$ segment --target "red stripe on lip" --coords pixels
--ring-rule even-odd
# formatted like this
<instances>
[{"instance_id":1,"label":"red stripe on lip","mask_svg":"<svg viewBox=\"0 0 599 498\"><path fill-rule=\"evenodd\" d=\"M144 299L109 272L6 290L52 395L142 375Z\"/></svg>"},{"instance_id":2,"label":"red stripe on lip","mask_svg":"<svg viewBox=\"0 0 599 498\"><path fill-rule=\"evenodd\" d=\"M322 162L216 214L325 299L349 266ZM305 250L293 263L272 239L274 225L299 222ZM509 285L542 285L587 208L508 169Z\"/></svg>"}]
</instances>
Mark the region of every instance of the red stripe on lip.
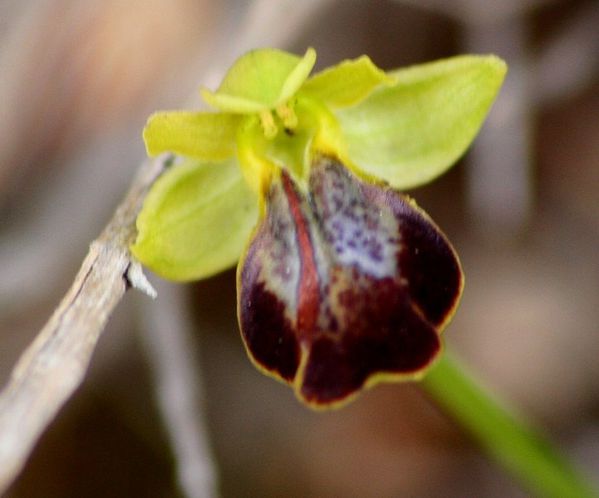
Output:
<instances>
[{"instance_id":1,"label":"red stripe on lip","mask_svg":"<svg viewBox=\"0 0 599 498\"><path fill-rule=\"evenodd\" d=\"M299 248L300 264L299 295L297 313L297 325L300 342L309 341L316 327L319 312L320 294L318 276L312 242L306 219L302 213L301 200L288 174L283 170L282 175L282 182L296 230L296 237Z\"/></svg>"}]
</instances>

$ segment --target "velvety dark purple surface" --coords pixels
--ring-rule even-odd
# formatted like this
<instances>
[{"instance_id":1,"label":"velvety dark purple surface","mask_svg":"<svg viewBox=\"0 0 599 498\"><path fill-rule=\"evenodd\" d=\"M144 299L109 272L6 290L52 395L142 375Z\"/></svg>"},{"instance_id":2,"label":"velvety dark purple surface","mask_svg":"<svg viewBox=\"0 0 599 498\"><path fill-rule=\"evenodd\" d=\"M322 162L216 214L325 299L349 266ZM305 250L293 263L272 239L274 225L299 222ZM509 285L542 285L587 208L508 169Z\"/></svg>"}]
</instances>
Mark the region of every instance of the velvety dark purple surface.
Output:
<instances>
[{"instance_id":1,"label":"velvety dark purple surface","mask_svg":"<svg viewBox=\"0 0 599 498\"><path fill-rule=\"evenodd\" d=\"M451 246L432 221L407 198L389 187L363 182L336 160L320 156L312 165L306 193L285 171L271 186L267 201L267 211L242 262L239 293L239 315L242 334L250 353L261 366L291 383L300 374L299 395L309 403L324 405L341 400L363 387L369 377L378 373L399 375L417 372L430 364L440 350L439 328L453 310L460 293L462 278L459 263ZM307 355L304 369L299 369L302 349Z\"/></svg>"}]
</instances>

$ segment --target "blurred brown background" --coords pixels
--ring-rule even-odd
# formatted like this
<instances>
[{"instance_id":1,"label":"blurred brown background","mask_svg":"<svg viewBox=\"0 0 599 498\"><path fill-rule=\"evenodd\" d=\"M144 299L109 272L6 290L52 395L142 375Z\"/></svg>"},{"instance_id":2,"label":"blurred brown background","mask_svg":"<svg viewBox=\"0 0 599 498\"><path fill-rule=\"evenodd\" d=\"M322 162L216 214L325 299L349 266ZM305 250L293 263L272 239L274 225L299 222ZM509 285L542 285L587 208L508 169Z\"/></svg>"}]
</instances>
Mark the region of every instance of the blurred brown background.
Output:
<instances>
[{"instance_id":1,"label":"blurred brown background","mask_svg":"<svg viewBox=\"0 0 599 498\"><path fill-rule=\"evenodd\" d=\"M511 66L506 84L476 144L451 172L435 183L411 193L451 238L462 257L467 283L462 305L446 334L447 342L494 389L547 430L562 448L599 480L599 2L578 0L448 1L233 0L35 1L2 0L0 7L0 381L5 382L19 354L50 315L77 270L91 240L96 237L126 189L144 153L140 133L146 118L152 110L200 105L196 90L200 83L214 86L235 57L256 46L275 46L302 53L309 44L319 51L319 68L367 52L380 67L392 68L464 52L495 52ZM235 321L235 280L233 271L192 286L177 288L158 282L160 295L156 303L130 292L110 321L85 382L42 439L8 497L164 497L201 496L202 457L184 435L200 432L203 412L222 497L521 497L526 495L464 436L414 385L388 385L375 388L341 411L316 415L299 405L287 388L259 374L247 360ZM193 346L183 348L183 360L200 365L180 394L166 379L178 379L176 347L168 346L177 336ZM165 415L165 405L186 407L185 396L192 397L191 428Z\"/></svg>"}]
</instances>

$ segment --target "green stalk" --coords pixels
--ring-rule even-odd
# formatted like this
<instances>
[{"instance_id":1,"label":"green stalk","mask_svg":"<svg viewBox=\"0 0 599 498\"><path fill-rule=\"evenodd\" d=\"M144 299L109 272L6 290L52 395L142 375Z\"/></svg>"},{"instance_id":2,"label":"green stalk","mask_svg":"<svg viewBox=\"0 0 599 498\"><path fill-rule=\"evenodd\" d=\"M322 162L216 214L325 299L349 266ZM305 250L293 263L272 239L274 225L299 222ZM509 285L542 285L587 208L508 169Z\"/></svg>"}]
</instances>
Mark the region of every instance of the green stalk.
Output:
<instances>
[{"instance_id":1,"label":"green stalk","mask_svg":"<svg viewBox=\"0 0 599 498\"><path fill-rule=\"evenodd\" d=\"M598 498L599 494L585 477L538 432L514 416L492 397L467 374L457 360L446 352L441 359L433 366L421 383L425 390L472 435L493 457L537 496L556 498Z\"/></svg>"}]
</instances>

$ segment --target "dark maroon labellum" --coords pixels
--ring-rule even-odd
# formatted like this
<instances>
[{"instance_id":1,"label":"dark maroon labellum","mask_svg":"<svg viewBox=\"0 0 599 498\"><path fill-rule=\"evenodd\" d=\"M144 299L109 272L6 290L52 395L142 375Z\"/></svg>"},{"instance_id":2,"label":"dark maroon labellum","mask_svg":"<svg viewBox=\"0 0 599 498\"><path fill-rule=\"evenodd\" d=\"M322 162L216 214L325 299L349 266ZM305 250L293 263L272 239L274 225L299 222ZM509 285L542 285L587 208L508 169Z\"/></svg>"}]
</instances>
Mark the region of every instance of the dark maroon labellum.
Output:
<instances>
[{"instance_id":1,"label":"dark maroon labellum","mask_svg":"<svg viewBox=\"0 0 599 498\"><path fill-rule=\"evenodd\" d=\"M391 188L362 181L337 160L318 156L311 168L306 194L285 170L271 184L266 201L266 213L255 232L245 258L240 262L238 291L240 328L249 354L259 367L293 385L299 397L309 405L326 406L345 400L369 383L379 380L414 376L426 368L441 350L440 331L451 316L461 293L463 279L457 256L444 236L430 219L409 199Z\"/></svg>"}]
</instances>

